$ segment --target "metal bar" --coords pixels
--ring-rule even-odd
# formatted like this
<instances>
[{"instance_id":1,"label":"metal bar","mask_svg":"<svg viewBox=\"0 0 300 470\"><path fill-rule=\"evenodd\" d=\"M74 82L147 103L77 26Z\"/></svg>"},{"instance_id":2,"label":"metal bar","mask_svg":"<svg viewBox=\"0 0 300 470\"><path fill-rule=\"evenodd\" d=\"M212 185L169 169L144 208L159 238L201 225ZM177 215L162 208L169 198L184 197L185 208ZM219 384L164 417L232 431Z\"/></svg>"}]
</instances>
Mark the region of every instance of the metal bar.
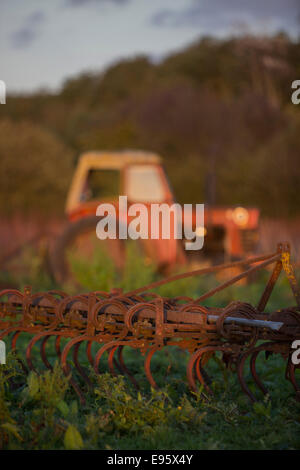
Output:
<instances>
[{"instance_id":1,"label":"metal bar","mask_svg":"<svg viewBox=\"0 0 300 470\"><path fill-rule=\"evenodd\" d=\"M272 321L264 320L259 320L243 318L235 317L231 317L229 316L224 319L224 324L234 323L247 326L252 326L262 328L267 328L276 331L280 330L280 329L284 324L285 323ZM214 315L208 315L208 320L212 322L216 322L219 317L220 316Z\"/></svg>"},{"instance_id":2,"label":"metal bar","mask_svg":"<svg viewBox=\"0 0 300 470\"><path fill-rule=\"evenodd\" d=\"M280 259L281 254L276 254L276 255L264 262L251 268L236 276L222 284L211 290L207 292L201 296L193 302L195 304L204 300L210 297L216 293L235 283L241 279L258 270Z\"/></svg>"},{"instance_id":3,"label":"metal bar","mask_svg":"<svg viewBox=\"0 0 300 470\"><path fill-rule=\"evenodd\" d=\"M297 303L298 307L300 307L300 291L298 283L296 279L294 270L292 265L290 261L290 257L289 246L287 243L287 250L282 253L281 257L283 268L287 276L289 283Z\"/></svg>"},{"instance_id":4,"label":"metal bar","mask_svg":"<svg viewBox=\"0 0 300 470\"><path fill-rule=\"evenodd\" d=\"M259 312L262 312L265 308L268 301L273 290L274 286L276 282L277 281L282 269L282 263L280 259L276 264L269 280L262 295L257 308Z\"/></svg>"},{"instance_id":5,"label":"metal bar","mask_svg":"<svg viewBox=\"0 0 300 470\"><path fill-rule=\"evenodd\" d=\"M127 296L135 295L149 290L174 281L183 279L185 278L203 274L208 274L216 272L221 270L245 265L246 264L251 264L262 261L270 259L274 257L274 253L271 254L263 255L256 257L243 260L220 265L201 269L184 273L178 274L152 283L123 294Z\"/></svg>"}]
</instances>

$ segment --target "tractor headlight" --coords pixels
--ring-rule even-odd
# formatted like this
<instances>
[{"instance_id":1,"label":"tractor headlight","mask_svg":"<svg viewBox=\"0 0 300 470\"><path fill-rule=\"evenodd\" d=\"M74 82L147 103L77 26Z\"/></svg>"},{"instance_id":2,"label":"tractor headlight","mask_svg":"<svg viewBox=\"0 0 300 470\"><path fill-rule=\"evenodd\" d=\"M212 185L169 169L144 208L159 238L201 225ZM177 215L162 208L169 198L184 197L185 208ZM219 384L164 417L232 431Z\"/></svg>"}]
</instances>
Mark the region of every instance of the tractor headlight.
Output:
<instances>
[{"instance_id":1,"label":"tractor headlight","mask_svg":"<svg viewBox=\"0 0 300 470\"><path fill-rule=\"evenodd\" d=\"M248 223L249 219L249 213L246 208L240 207L238 207L234 209L232 214L232 218L235 223L240 226L244 226Z\"/></svg>"},{"instance_id":2,"label":"tractor headlight","mask_svg":"<svg viewBox=\"0 0 300 470\"><path fill-rule=\"evenodd\" d=\"M199 227L196 227L195 233L197 237L202 237L206 236L207 232L207 229L206 228L202 226L197 226Z\"/></svg>"}]
</instances>

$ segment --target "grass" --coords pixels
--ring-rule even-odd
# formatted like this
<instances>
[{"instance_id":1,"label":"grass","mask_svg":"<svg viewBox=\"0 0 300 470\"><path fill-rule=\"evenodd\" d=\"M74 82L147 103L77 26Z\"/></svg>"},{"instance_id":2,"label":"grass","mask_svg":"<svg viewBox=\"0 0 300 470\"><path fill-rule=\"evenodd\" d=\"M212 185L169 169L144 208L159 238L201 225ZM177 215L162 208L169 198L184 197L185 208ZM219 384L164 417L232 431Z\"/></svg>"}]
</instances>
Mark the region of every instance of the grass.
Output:
<instances>
[{"instance_id":1,"label":"grass","mask_svg":"<svg viewBox=\"0 0 300 470\"><path fill-rule=\"evenodd\" d=\"M136 350L125 348L124 355L126 364L137 379L141 387L138 393L124 377L111 377L103 360L100 367L101 374L97 376L89 366L82 350L80 360L86 368L93 383L93 389L89 391L80 383L85 392L86 404L80 405L78 398L56 362L53 342L49 341L48 356L54 367L53 372L43 369L37 348L34 357L34 363L40 374L32 372L27 376L21 368L16 356L9 352L6 366L0 366L0 448L5 449L300 449L300 404L295 401L292 385L284 379L285 363L281 356L272 356L266 361L263 355L259 358L259 373L270 392L270 396L264 397L254 388L249 373L246 378L253 392L257 393L261 400L253 406L241 391L236 375L221 367L218 361L210 360L206 370L212 379L213 397L207 396L203 400L203 389L193 394L188 389L185 378L185 371L188 355L174 347L165 348L153 357L153 374L160 387L159 391L152 390L146 380L143 368L143 358ZM13 282L20 288L31 283L35 292L56 287L46 274L40 259L32 254L29 268L20 274L8 277L2 274L2 284L6 281ZM206 304L222 306L233 300L245 300L255 305L268 277L267 273L257 277L254 284L229 288ZM159 288L158 293L167 296L184 295L197 296L217 283L213 277L188 279ZM151 266L145 266L133 257L126 274L119 282L127 291L158 278ZM91 270L85 280L85 289L107 289L119 279L110 265L102 265L101 272ZM294 304L287 282L282 276L269 304L270 310ZM29 337L25 334L18 340L18 356L22 359ZM84 276L84 266L77 266L80 275ZM99 345L94 345L94 352L98 349Z\"/></svg>"}]
</instances>

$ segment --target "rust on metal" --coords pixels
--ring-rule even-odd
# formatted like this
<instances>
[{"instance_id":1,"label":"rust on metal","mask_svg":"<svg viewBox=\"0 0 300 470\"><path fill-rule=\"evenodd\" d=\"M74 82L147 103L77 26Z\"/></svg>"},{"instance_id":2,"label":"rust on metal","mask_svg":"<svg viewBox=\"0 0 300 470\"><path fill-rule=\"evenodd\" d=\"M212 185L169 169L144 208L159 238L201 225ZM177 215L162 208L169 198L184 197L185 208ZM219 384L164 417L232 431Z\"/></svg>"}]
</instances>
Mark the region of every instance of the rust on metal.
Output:
<instances>
[{"instance_id":1,"label":"rust on metal","mask_svg":"<svg viewBox=\"0 0 300 470\"><path fill-rule=\"evenodd\" d=\"M157 387L151 368L151 360L156 352L167 346L175 346L191 354L187 365L187 378L190 388L196 392L198 382L202 384L207 393L211 393L210 380L205 370L206 363L218 352L222 353L224 364L237 371L237 376L243 390L252 401L257 400L245 381L245 364L249 357L250 371L256 386L264 393L268 392L257 373L256 362L260 353L279 354L286 360L286 377L292 384L299 398L300 387L296 380L295 371L298 366L291 362L291 343L300 337L300 292L290 260L290 249L288 243L280 243L275 253L177 275L124 294L121 289L113 289L110 293L99 291L72 296L60 291L52 291L33 294L30 287L25 287L24 292L14 289L7 289L0 292L0 340L9 340L12 351L16 351L18 338L23 332L31 335L22 365L24 371L37 370L32 350L39 344L42 362L47 369L53 368L46 353L49 339L54 338L54 351L60 361L63 370L80 399L84 403L84 391L75 377L77 373L89 388L93 386L87 370L80 364L79 355L80 347L86 344L86 356L90 364L98 374L101 360L107 352L109 371L114 375L120 373L125 375L137 389L138 383L125 364L123 352L125 346L138 350L145 356L144 368L147 379L153 388ZM148 291L158 286L182 278L211 273L243 264L249 266L245 271L195 299L184 296L167 298ZM271 264L275 266L257 307L245 302L232 301L225 308L204 306L204 301L227 287ZM270 313L265 313L265 308L282 269L286 273L297 305ZM98 345L98 350L93 358L92 348L94 344Z\"/></svg>"}]
</instances>

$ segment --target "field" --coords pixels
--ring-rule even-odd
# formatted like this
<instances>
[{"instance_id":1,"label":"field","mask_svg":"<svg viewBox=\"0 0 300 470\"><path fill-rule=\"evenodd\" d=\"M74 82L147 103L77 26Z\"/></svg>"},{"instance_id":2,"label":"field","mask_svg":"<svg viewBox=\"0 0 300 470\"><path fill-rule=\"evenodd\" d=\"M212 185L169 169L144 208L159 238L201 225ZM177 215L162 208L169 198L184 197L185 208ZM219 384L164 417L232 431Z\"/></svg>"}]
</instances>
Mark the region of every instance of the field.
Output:
<instances>
[{"instance_id":1,"label":"field","mask_svg":"<svg viewBox=\"0 0 300 470\"><path fill-rule=\"evenodd\" d=\"M210 361L207 371L213 382L214 396L203 397L203 389L193 394L188 389L185 378L186 354L174 348L165 348L154 356L153 365L154 376L161 387L159 391L151 390L143 371L143 357L135 350L125 349L126 364L136 377L141 387L139 393L122 377L113 378L108 373L104 361L101 365L101 375L96 375L90 367L89 374L94 385L93 390L86 390L86 404L82 406L57 363L52 372L42 369L38 350L34 359L37 370L41 371L40 375L32 372L26 376L17 359L21 358L28 340L24 334L18 344L18 357L8 354L6 366L0 366L0 448L5 449L263 449L300 449L300 403L295 401L291 384L284 379L285 365L281 358L272 356L267 359L260 358L259 371L270 391L270 397L262 397L254 406L242 392L235 375L224 368L218 359ZM25 257L31 261L24 272L12 275L2 273L1 285L13 283L21 288L30 283L35 291L44 290L54 287L53 282L45 273L41 260L36 254L28 252ZM264 273L250 285L241 285L227 290L212 301L216 305L222 306L235 299L249 301L255 305L269 273ZM92 264L88 272L84 266L76 265L86 290L93 289L108 289L117 282L116 274L108 263L98 272ZM166 296L184 295L196 296L217 282L212 276L208 278L179 281L161 288L159 292ZM153 269L132 260L126 275L120 282L126 290L145 284L156 278ZM294 304L286 279L282 276L270 300L269 310ZM53 366L56 359L52 345L49 341L49 356ZM8 387L9 380L13 382L13 387ZM250 373L248 379L251 384Z\"/></svg>"}]
</instances>

